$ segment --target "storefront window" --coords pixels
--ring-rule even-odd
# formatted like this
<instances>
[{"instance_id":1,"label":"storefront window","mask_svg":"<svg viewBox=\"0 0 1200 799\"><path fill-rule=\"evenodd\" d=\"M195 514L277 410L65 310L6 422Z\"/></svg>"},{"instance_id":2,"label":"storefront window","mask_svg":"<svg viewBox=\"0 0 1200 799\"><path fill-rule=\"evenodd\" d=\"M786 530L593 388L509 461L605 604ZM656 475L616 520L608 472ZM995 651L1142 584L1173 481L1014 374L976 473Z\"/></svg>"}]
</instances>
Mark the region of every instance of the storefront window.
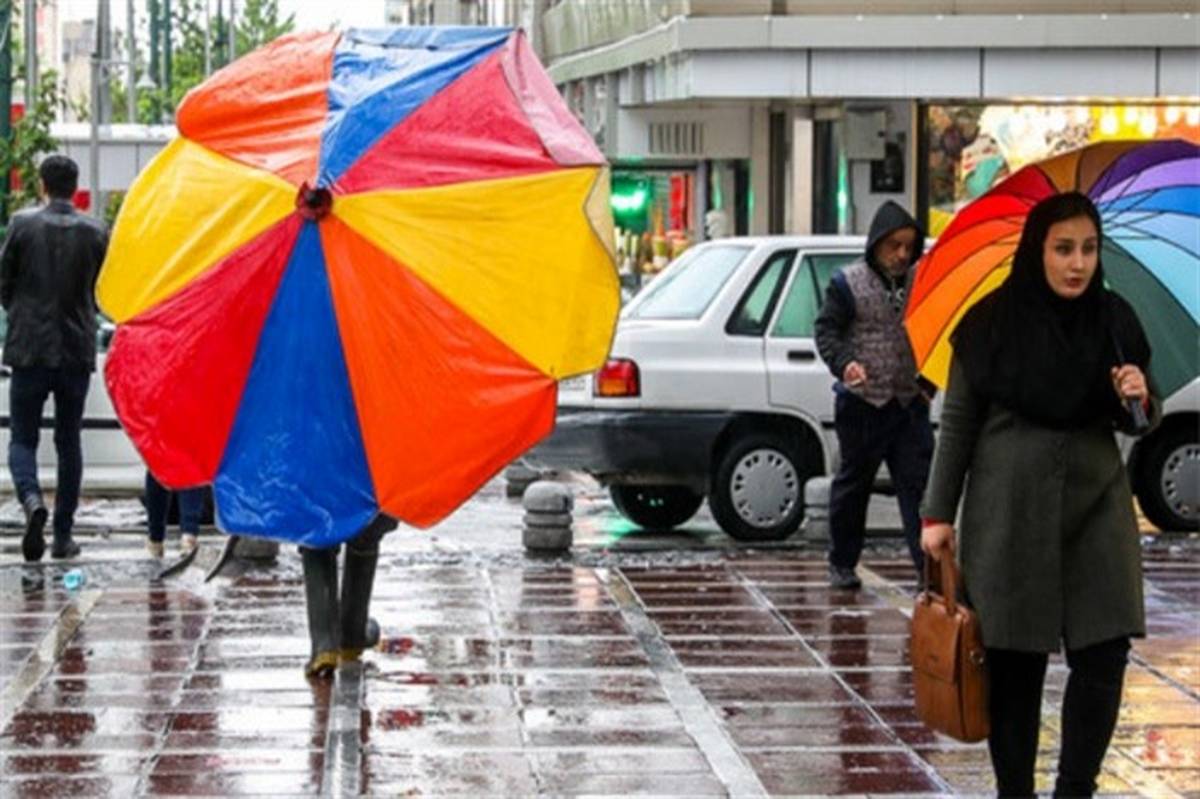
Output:
<instances>
[{"instance_id":1,"label":"storefront window","mask_svg":"<svg viewBox=\"0 0 1200 799\"><path fill-rule=\"evenodd\" d=\"M928 156L927 171L928 229L933 236L941 233L956 211L1011 173L1032 162L1075 149L1094 142L1108 140L1183 138L1200 143L1200 106L1192 105L930 105L925 108L925 127Z\"/></svg>"}]
</instances>

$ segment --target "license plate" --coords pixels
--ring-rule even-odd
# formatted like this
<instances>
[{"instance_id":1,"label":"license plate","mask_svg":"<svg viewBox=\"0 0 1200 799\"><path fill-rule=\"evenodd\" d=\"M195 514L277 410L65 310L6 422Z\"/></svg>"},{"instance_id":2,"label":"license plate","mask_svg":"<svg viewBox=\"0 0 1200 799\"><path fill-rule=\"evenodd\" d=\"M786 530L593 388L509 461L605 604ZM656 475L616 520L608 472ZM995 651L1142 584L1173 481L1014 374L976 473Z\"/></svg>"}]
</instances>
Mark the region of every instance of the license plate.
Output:
<instances>
[{"instance_id":1,"label":"license plate","mask_svg":"<svg viewBox=\"0 0 1200 799\"><path fill-rule=\"evenodd\" d=\"M583 375L561 380L559 383L559 390L562 392L578 392L586 389L587 381L587 376Z\"/></svg>"}]
</instances>

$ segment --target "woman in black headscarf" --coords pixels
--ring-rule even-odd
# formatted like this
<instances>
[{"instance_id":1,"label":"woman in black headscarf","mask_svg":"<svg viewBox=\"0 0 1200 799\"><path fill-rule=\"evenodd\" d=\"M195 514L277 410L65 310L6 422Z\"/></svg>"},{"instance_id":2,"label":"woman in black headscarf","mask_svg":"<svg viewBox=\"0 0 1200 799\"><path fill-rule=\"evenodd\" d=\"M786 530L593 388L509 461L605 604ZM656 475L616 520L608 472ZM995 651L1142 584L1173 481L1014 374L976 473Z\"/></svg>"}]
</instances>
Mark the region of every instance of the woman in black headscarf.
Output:
<instances>
[{"instance_id":1,"label":"woman in black headscarf","mask_svg":"<svg viewBox=\"0 0 1200 799\"><path fill-rule=\"evenodd\" d=\"M1100 258L1102 235L1099 213L1087 196L1067 192L1042 202L1029 213L1008 280L968 312L952 336L954 354L931 476L923 505L922 547L934 559L959 554L968 598L978 613L989 660L991 728L989 746L1000 796L1032 796L1043 686L1048 655L1064 646L1070 673L1063 702L1062 741L1056 796L1091 796L1118 715L1130 637L1145 635L1140 550L1132 494L1113 430L1144 434L1158 422L1161 407L1146 384L1151 348L1129 303L1105 288ZM1149 417L1150 428L1135 429L1135 404ZM963 500L957 547L953 525L961 496Z\"/></svg>"}]
</instances>

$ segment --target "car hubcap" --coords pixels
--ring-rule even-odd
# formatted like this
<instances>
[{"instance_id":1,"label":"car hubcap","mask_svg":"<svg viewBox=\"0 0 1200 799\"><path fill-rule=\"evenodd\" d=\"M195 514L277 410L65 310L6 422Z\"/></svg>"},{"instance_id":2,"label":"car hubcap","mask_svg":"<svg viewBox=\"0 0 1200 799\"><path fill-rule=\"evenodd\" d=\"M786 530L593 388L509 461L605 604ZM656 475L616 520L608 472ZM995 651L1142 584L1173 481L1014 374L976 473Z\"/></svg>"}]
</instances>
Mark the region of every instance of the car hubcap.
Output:
<instances>
[{"instance_id":1,"label":"car hubcap","mask_svg":"<svg viewBox=\"0 0 1200 799\"><path fill-rule=\"evenodd\" d=\"M777 450L764 448L750 451L739 461L733 471L730 488L732 503L741 519L754 527L767 528L780 524L795 507L800 499L800 482L796 470L790 460Z\"/></svg>"},{"instance_id":2,"label":"car hubcap","mask_svg":"<svg viewBox=\"0 0 1200 799\"><path fill-rule=\"evenodd\" d=\"M1171 509L1179 516L1189 521L1193 521L1200 517L1200 444L1186 444L1175 449L1166 459L1163 467L1160 484L1162 495Z\"/></svg>"}]
</instances>

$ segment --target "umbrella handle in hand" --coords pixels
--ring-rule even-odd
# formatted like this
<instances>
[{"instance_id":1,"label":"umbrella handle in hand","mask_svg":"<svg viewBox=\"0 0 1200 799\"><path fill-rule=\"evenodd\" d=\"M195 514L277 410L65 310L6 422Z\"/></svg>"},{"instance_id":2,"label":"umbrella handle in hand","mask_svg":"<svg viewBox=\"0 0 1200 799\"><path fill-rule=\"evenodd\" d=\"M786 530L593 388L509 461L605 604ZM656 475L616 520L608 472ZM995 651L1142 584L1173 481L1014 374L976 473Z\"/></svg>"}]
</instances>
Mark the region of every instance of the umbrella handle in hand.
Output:
<instances>
[{"instance_id":1,"label":"umbrella handle in hand","mask_svg":"<svg viewBox=\"0 0 1200 799\"><path fill-rule=\"evenodd\" d=\"M1133 419L1133 432L1139 435L1144 433L1149 430L1150 424L1148 418L1141 402L1136 399L1127 399L1126 404L1127 408Z\"/></svg>"}]
</instances>

